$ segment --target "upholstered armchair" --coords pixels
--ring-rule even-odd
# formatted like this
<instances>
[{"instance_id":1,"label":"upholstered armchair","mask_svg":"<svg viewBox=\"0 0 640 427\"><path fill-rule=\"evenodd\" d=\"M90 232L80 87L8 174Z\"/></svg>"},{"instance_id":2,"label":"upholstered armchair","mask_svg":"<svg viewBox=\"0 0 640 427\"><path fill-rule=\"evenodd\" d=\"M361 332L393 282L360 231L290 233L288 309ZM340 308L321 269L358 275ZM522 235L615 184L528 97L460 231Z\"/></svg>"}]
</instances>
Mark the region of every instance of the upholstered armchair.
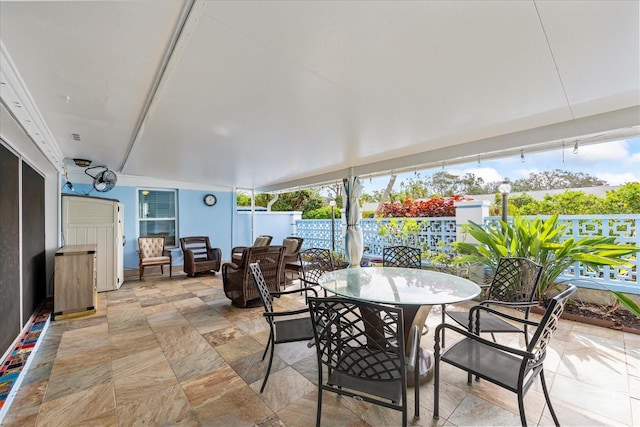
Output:
<instances>
[{"instance_id":1,"label":"upholstered armchair","mask_svg":"<svg viewBox=\"0 0 640 427\"><path fill-rule=\"evenodd\" d=\"M165 237L138 237L139 259L139 280L143 279L145 267L154 266L160 266L162 275L163 273L164 275L163 266L168 264L170 277L172 276L171 266L172 264L172 257L171 252L165 249Z\"/></svg>"},{"instance_id":2,"label":"upholstered armchair","mask_svg":"<svg viewBox=\"0 0 640 427\"><path fill-rule=\"evenodd\" d=\"M253 247L267 246L271 244L272 236L266 235L259 235L255 240L252 246ZM249 247L245 246L237 246L232 248L232 262L237 264L243 256L243 251Z\"/></svg>"},{"instance_id":3,"label":"upholstered armchair","mask_svg":"<svg viewBox=\"0 0 640 427\"><path fill-rule=\"evenodd\" d=\"M284 246L253 246L247 248L243 251L240 261L226 263L222 265L223 286L225 294L232 302L233 305L239 307L253 307L261 305L260 297L258 289L251 274L249 267L249 263L259 263L261 269L269 291L275 292L280 290L279 283L283 266L282 262L284 250Z\"/></svg>"},{"instance_id":4,"label":"upholstered armchair","mask_svg":"<svg viewBox=\"0 0 640 427\"><path fill-rule=\"evenodd\" d=\"M220 271L222 254L221 249L211 247L209 236L196 236L180 238L180 243L184 256L184 263L183 270L189 277L193 277L196 273L213 271L214 273Z\"/></svg>"}]
</instances>

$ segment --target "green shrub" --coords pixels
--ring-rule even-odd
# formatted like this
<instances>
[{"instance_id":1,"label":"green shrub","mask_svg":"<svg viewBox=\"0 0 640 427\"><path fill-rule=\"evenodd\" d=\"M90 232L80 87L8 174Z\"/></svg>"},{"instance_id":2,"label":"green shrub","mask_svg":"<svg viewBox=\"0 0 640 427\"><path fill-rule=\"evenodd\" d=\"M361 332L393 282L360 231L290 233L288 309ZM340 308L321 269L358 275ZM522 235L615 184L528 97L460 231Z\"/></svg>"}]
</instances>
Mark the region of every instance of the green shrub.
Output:
<instances>
[{"instance_id":1,"label":"green shrub","mask_svg":"<svg viewBox=\"0 0 640 427\"><path fill-rule=\"evenodd\" d=\"M302 219L331 219L331 206L325 206L320 208L302 213ZM336 219L341 218L341 212L339 208L334 208L334 215Z\"/></svg>"},{"instance_id":2,"label":"green shrub","mask_svg":"<svg viewBox=\"0 0 640 427\"><path fill-rule=\"evenodd\" d=\"M517 216L513 218L513 225L501 221L497 224L487 228L472 222L465 226L466 231L478 241L478 245L461 242L452 243L459 256L455 262L479 262L494 271L500 257L522 257L530 259L540 264L544 267L538 290L538 299L545 292L552 287L560 274L577 261L592 269L606 265L615 266L630 265L623 257L640 253L640 247L616 244L614 237L600 236L588 236L575 241L573 237L563 240L567 225L558 223L558 215L553 215L545 221L537 217L532 220Z\"/></svg>"}]
</instances>

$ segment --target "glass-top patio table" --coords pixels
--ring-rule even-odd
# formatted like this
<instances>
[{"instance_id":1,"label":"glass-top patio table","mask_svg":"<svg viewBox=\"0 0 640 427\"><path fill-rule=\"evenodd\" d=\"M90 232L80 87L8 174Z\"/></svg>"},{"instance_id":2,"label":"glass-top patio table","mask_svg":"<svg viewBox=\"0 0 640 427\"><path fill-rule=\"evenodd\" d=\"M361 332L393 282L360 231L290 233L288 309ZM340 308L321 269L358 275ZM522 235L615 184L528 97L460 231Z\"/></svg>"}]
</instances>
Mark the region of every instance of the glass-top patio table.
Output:
<instances>
[{"instance_id":1,"label":"glass-top patio table","mask_svg":"<svg viewBox=\"0 0 640 427\"><path fill-rule=\"evenodd\" d=\"M366 267L364 268L349 268L326 273L320 277L319 283L322 288L343 297L370 302L395 305L403 307L405 342L408 342L409 334L413 325L417 325L421 336L426 319L433 305L438 305L456 303L471 299L480 293L480 287L470 280L457 276L429 270L393 267ZM420 372L420 384L430 380L432 370L431 355L425 351L421 351Z\"/></svg>"}]
</instances>

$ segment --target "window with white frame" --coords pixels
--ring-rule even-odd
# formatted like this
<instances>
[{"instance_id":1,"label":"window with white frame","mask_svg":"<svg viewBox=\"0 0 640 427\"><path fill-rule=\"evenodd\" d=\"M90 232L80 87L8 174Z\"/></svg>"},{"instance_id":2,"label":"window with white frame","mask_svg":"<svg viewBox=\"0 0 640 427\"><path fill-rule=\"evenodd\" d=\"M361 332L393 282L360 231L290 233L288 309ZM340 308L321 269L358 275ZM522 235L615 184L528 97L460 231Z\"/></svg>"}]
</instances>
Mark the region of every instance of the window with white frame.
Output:
<instances>
[{"instance_id":1,"label":"window with white frame","mask_svg":"<svg viewBox=\"0 0 640 427\"><path fill-rule=\"evenodd\" d=\"M175 247L177 239L176 237L177 223L176 190L156 190L140 189L138 192L138 209L139 237L165 237L165 245L169 247Z\"/></svg>"}]
</instances>

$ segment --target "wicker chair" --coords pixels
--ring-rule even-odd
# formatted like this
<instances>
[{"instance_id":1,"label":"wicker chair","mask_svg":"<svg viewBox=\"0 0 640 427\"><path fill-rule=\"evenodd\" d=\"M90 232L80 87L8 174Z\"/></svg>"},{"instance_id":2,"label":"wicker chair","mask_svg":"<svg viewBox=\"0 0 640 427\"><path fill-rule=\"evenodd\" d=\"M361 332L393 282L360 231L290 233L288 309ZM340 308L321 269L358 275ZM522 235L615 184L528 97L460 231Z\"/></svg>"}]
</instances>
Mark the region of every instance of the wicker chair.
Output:
<instances>
[{"instance_id":1,"label":"wicker chair","mask_svg":"<svg viewBox=\"0 0 640 427\"><path fill-rule=\"evenodd\" d=\"M231 300L233 305L239 307L255 307L260 305L260 295L249 268L249 263L259 263L262 272L270 292L277 292L280 290L279 285L279 280L281 276L282 262L284 250L284 246L260 246L258 247L250 247L245 249L239 263L232 262L223 264L222 268L223 284L223 288L226 296Z\"/></svg>"},{"instance_id":2,"label":"wicker chair","mask_svg":"<svg viewBox=\"0 0 640 427\"><path fill-rule=\"evenodd\" d=\"M211 247L210 241L208 236L196 236L180 238L180 242L184 257L184 263L183 270L189 277L193 277L196 273L213 271L214 273L220 271L222 254L221 249Z\"/></svg>"},{"instance_id":3,"label":"wicker chair","mask_svg":"<svg viewBox=\"0 0 640 427\"><path fill-rule=\"evenodd\" d=\"M525 350L495 343L480 337L478 333L449 324L440 324L435 331L434 406L433 417L437 419L439 414L440 363L445 362L467 372L468 385L472 384L472 375L481 378L517 394L521 425L527 425L523 400L525 394L539 375L546 402L555 424L560 426L552 406L546 384L543 367L547 347L557 326L567 300L576 290L576 286L570 285L564 291L551 300L540 322L536 322L507 315L486 306L475 306L477 312L485 312L509 321L537 327ZM441 353L439 334L446 329L450 329L464 336Z\"/></svg>"},{"instance_id":4,"label":"wicker chair","mask_svg":"<svg viewBox=\"0 0 640 427\"><path fill-rule=\"evenodd\" d=\"M139 267L139 280L142 281L143 279L145 267L154 266L160 266L162 275L164 273L163 266L168 264L170 277L172 276L171 265L172 267L172 258L171 251L165 250L165 237L138 237Z\"/></svg>"},{"instance_id":5,"label":"wicker chair","mask_svg":"<svg viewBox=\"0 0 640 427\"><path fill-rule=\"evenodd\" d=\"M243 255L243 251L249 246L237 246L232 248L231 254L232 254L231 261L237 264L241 259ZM272 240L272 236L266 235L259 235L255 240L251 247L266 246L270 245Z\"/></svg>"}]
</instances>

